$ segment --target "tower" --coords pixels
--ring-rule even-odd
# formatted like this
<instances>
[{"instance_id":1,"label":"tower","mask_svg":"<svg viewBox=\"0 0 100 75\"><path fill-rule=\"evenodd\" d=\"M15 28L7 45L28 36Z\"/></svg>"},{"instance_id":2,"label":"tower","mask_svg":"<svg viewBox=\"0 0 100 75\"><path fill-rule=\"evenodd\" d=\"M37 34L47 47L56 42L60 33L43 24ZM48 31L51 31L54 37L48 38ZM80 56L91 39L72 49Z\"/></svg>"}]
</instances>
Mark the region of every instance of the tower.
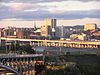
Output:
<instances>
[{"instance_id":1,"label":"tower","mask_svg":"<svg viewBox=\"0 0 100 75\"><path fill-rule=\"evenodd\" d=\"M47 37L51 35L51 27L47 25L43 25L42 27L41 25L41 35Z\"/></svg>"},{"instance_id":2,"label":"tower","mask_svg":"<svg viewBox=\"0 0 100 75\"><path fill-rule=\"evenodd\" d=\"M46 19L45 21L45 25L48 25L52 27L50 28L55 28L56 26L56 19Z\"/></svg>"},{"instance_id":3,"label":"tower","mask_svg":"<svg viewBox=\"0 0 100 75\"><path fill-rule=\"evenodd\" d=\"M44 20L45 24L46 25L51 27L51 36L53 37L57 36L55 35L56 31L56 19L46 19Z\"/></svg>"},{"instance_id":4,"label":"tower","mask_svg":"<svg viewBox=\"0 0 100 75\"><path fill-rule=\"evenodd\" d=\"M36 21L34 21L34 30L38 29L36 27Z\"/></svg>"}]
</instances>

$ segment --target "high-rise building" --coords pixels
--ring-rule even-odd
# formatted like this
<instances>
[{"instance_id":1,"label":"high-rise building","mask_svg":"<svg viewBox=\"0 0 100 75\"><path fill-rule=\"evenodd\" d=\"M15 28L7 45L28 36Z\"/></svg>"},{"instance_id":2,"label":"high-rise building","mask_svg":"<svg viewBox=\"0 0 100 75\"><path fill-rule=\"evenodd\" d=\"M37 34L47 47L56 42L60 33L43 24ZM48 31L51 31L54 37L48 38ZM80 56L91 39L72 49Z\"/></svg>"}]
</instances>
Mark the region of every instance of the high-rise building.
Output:
<instances>
[{"instance_id":1,"label":"high-rise building","mask_svg":"<svg viewBox=\"0 0 100 75\"><path fill-rule=\"evenodd\" d=\"M42 27L41 25L41 36L46 36L47 37L51 35L51 27L47 25L43 25Z\"/></svg>"},{"instance_id":2,"label":"high-rise building","mask_svg":"<svg viewBox=\"0 0 100 75\"><path fill-rule=\"evenodd\" d=\"M65 37L66 35L66 30L65 26L61 25L63 26L58 26L56 29L56 36L59 37Z\"/></svg>"},{"instance_id":3,"label":"high-rise building","mask_svg":"<svg viewBox=\"0 0 100 75\"><path fill-rule=\"evenodd\" d=\"M48 31L51 33L49 34L47 35L50 35L53 37L56 37L55 32L56 34L56 19L45 19L44 21L46 26L49 27L50 27Z\"/></svg>"},{"instance_id":4,"label":"high-rise building","mask_svg":"<svg viewBox=\"0 0 100 75\"><path fill-rule=\"evenodd\" d=\"M50 28L55 28L56 26L56 19L46 19L45 21L45 25L48 25L52 27Z\"/></svg>"},{"instance_id":5,"label":"high-rise building","mask_svg":"<svg viewBox=\"0 0 100 75\"><path fill-rule=\"evenodd\" d=\"M88 24L84 25L84 31L91 30L96 30L97 29L97 25L95 24Z\"/></svg>"}]
</instances>

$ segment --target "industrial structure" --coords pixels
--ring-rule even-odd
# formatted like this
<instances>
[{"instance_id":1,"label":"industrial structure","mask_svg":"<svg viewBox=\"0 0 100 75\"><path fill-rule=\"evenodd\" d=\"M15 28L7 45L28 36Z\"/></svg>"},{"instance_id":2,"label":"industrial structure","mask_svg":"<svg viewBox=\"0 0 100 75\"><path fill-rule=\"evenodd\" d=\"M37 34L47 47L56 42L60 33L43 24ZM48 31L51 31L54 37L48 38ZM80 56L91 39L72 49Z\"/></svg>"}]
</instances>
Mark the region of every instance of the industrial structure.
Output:
<instances>
[{"instance_id":1,"label":"industrial structure","mask_svg":"<svg viewBox=\"0 0 100 75\"><path fill-rule=\"evenodd\" d=\"M31 55L25 54L21 55L13 54L0 54L0 75L35 75L36 71L36 66L44 65L44 56L41 54L29 54Z\"/></svg>"}]
</instances>

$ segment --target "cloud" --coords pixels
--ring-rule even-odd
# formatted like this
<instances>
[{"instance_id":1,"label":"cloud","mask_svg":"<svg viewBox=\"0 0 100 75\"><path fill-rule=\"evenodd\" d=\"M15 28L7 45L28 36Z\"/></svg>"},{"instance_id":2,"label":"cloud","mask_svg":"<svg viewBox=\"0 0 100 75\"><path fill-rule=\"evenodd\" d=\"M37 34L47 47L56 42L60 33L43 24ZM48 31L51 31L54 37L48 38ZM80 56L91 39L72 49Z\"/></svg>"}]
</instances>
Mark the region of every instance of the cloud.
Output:
<instances>
[{"instance_id":1,"label":"cloud","mask_svg":"<svg viewBox=\"0 0 100 75\"><path fill-rule=\"evenodd\" d=\"M0 0L0 2L12 2L25 3L35 3L48 2L54 2L63 1L65 0Z\"/></svg>"},{"instance_id":2,"label":"cloud","mask_svg":"<svg viewBox=\"0 0 100 75\"><path fill-rule=\"evenodd\" d=\"M55 2L47 3L49 2L43 3L37 3L41 6L48 6L48 9L45 10L51 11L55 10L64 11L62 10L67 11L77 11L75 10L82 11L91 10L98 9L96 10L100 9L100 2L93 1L89 2L73 1L64 1L60 2Z\"/></svg>"},{"instance_id":3,"label":"cloud","mask_svg":"<svg viewBox=\"0 0 100 75\"><path fill-rule=\"evenodd\" d=\"M7 2L5 3L12 2L25 3L36 3L49 2L55 2L68 1L80 1L84 2L93 1L100 1L100 0L0 0L0 2Z\"/></svg>"},{"instance_id":4,"label":"cloud","mask_svg":"<svg viewBox=\"0 0 100 75\"><path fill-rule=\"evenodd\" d=\"M100 0L75 0L76 1L81 1L85 2L94 1L100 1ZM70 0L73 1L74 1L74 0Z\"/></svg>"},{"instance_id":5,"label":"cloud","mask_svg":"<svg viewBox=\"0 0 100 75\"><path fill-rule=\"evenodd\" d=\"M65 0L67 1L55 2L46 2L47 0L44 2L46 3L34 3L36 4L32 3L34 4L30 3L19 3L15 2L7 3L0 3L2 5L11 7L12 9L16 11L17 10L18 11L19 10L32 11L38 9L36 8L41 9L48 11L53 12L54 10L62 12L61 11L65 12L63 11L80 11L93 10L97 10L95 9L99 10L100 8L100 2L92 1L88 2L74 1L69 1ZM38 0L41 1L43 0ZM35 8L37 9L34 9Z\"/></svg>"},{"instance_id":6,"label":"cloud","mask_svg":"<svg viewBox=\"0 0 100 75\"><path fill-rule=\"evenodd\" d=\"M0 20L5 19L14 18L24 20L31 20L35 19L37 20L41 20L45 18L55 18L53 17L60 19L73 19L88 18L86 17L91 18L100 18L100 2L99 2L100 0L0 0L1 4L0 2ZM9 3L4 3L7 2ZM35 2L37 3L34 3Z\"/></svg>"},{"instance_id":7,"label":"cloud","mask_svg":"<svg viewBox=\"0 0 100 75\"><path fill-rule=\"evenodd\" d=\"M36 11L28 11L14 12L9 12L11 11L5 12L7 11L5 8L5 11L3 10L4 11L0 11L0 13L2 12L2 14L0 14L0 18L1 19L13 18L25 20L35 20L33 19L38 20L42 20L46 18L51 18L64 19L68 19L66 20L70 19L68 20L74 19L89 18L100 18L100 13L99 15L100 11L100 10L96 10L82 11L69 11L58 13L52 13L48 11L44 10L39 10L39 9Z\"/></svg>"},{"instance_id":8,"label":"cloud","mask_svg":"<svg viewBox=\"0 0 100 75\"><path fill-rule=\"evenodd\" d=\"M46 1L49 1L49 0L46 0L46 1L45 0L37 0L37 3L34 4L34 3L18 3L18 2L8 2L8 3L5 3L3 2L3 3L1 2L0 5L9 6L12 7L13 9L15 9L15 10L20 10L26 8L26 7L37 7L38 6L38 7L48 7L48 8L45 8L45 10L51 11L55 9L59 11L59 10L62 11L62 10L65 10L65 11L74 11L74 10L79 10L80 11L80 10L83 10L84 11L84 10L93 10L93 9L100 9L100 2L98 2L94 0L92 1L89 1L89 2L82 2L82 0L76 1L75 0L74 1L71 1L71 0L65 0L65 1L62 0L61 2L56 2L56 1L58 1L58 0L54 0L55 2L53 2L52 0L50 0L51 2L46 2ZM45 3L42 3L40 2L40 3L38 1L45 1ZM15 0L15 1L23 1L23 0ZM27 0L28 2L30 2L30 0L29 1ZM26 0L24 0L24 2L25 2ZM32 0L32 1L35 1L35 0ZM83 0L83 1L85 1ZM8 0L9 1L9 0Z\"/></svg>"},{"instance_id":9,"label":"cloud","mask_svg":"<svg viewBox=\"0 0 100 75\"><path fill-rule=\"evenodd\" d=\"M15 13L12 13L10 8L9 7L0 5L0 19L12 18L14 14Z\"/></svg>"},{"instance_id":10,"label":"cloud","mask_svg":"<svg viewBox=\"0 0 100 75\"><path fill-rule=\"evenodd\" d=\"M35 8L39 6L38 4L34 4L26 3L16 3L12 2L14 3L0 3L0 6L4 6L5 7L6 6L7 8L7 6L13 10L14 11L15 10L16 11L20 11L32 8Z\"/></svg>"}]
</instances>

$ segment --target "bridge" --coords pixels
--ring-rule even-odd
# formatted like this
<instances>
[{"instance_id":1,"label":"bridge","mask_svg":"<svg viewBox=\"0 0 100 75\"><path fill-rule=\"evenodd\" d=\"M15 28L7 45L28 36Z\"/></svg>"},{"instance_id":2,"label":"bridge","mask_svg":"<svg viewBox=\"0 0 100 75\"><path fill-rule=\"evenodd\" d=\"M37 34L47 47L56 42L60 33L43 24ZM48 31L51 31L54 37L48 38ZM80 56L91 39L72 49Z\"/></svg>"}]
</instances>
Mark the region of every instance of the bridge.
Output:
<instances>
[{"instance_id":1,"label":"bridge","mask_svg":"<svg viewBox=\"0 0 100 75\"><path fill-rule=\"evenodd\" d=\"M12 54L0 54L0 75L35 75L36 71L36 67L35 66L45 65L44 64L44 56L41 54L29 54L31 55L26 54L22 55Z\"/></svg>"},{"instance_id":2,"label":"bridge","mask_svg":"<svg viewBox=\"0 0 100 75\"><path fill-rule=\"evenodd\" d=\"M100 48L100 41L73 41L59 40L45 40L31 39L23 39L13 38L9 38L1 37L0 39L3 40L8 40L17 41L21 41L25 42L26 41L30 43L30 45L35 46L49 46L53 47L51 46L64 47L71 47L75 48L73 47L78 48Z\"/></svg>"}]
</instances>

